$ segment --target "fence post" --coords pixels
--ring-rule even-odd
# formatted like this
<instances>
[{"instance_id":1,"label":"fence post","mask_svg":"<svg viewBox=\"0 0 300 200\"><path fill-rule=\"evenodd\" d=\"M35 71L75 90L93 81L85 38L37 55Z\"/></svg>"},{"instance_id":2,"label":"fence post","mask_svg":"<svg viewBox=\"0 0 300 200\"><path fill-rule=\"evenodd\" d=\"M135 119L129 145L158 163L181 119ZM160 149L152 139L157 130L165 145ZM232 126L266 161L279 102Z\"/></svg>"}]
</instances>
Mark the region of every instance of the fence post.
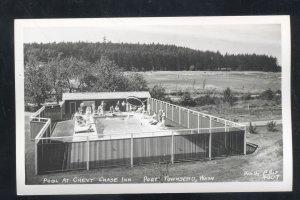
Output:
<instances>
[{"instance_id":1,"label":"fence post","mask_svg":"<svg viewBox=\"0 0 300 200\"><path fill-rule=\"evenodd\" d=\"M38 140L34 139L35 145L35 175L38 175L38 152L37 145L37 141Z\"/></svg>"},{"instance_id":2,"label":"fence post","mask_svg":"<svg viewBox=\"0 0 300 200\"><path fill-rule=\"evenodd\" d=\"M224 143L225 149L227 145L226 146L227 141L226 137L227 139L227 120L225 120L225 135L224 133L225 136L224 141L225 145Z\"/></svg>"},{"instance_id":3,"label":"fence post","mask_svg":"<svg viewBox=\"0 0 300 200\"><path fill-rule=\"evenodd\" d=\"M61 118L60 118L62 121L62 106L60 106L60 110Z\"/></svg>"},{"instance_id":4,"label":"fence post","mask_svg":"<svg viewBox=\"0 0 300 200\"><path fill-rule=\"evenodd\" d=\"M172 107L172 121L174 121L173 116L174 105L170 106Z\"/></svg>"},{"instance_id":5,"label":"fence post","mask_svg":"<svg viewBox=\"0 0 300 200\"><path fill-rule=\"evenodd\" d=\"M246 136L247 128L245 125L244 130L244 155L246 155Z\"/></svg>"},{"instance_id":6,"label":"fence post","mask_svg":"<svg viewBox=\"0 0 300 200\"><path fill-rule=\"evenodd\" d=\"M87 171L89 171L89 167L90 169L89 164L90 159L89 156L90 158L90 153L89 140L89 136L87 136L87 144L86 142L87 148L87 154L86 152L87 156L87 160L86 163Z\"/></svg>"},{"instance_id":7,"label":"fence post","mask_svg":"<svg viewBox=\"0 0 300 200\"><path fill-rule=\"evenodd\" d=\"M156 113L158 113L158 101L156 99Z\"/></svg>"},{"instance_id":8,"label":"fence post","mask_svg":"<svg viewBox=\"0 0 300 200\"><path fill-rule=\"evenodd\" d=\"M50 124L50 131L52 131L51 122L51 118L49 118Z\"/></svg>"},{"instance_id":9,"label":"fence post","mask_svg":"<svg viewBox=\"0 0 300 200\"><path fill-rule=\"evenodd\" d=\"M198 122L197 120L198 133L199 133L200 129L199 131L200 126L200 122L199 124L200 118L200 114L198 112Z\"/></svg>"},{"instance_id":10,"label":"fence post","mask_svg":"<svg viewBox=\"0 0 300 200\"><path fill-rule=\"evenodd\" d=\"M131 132L131 157L130 155L131 161L131 167L133 167L133 135Z\"/></svg>"},{"instance_id":11,"label":"fence post","mask_svg":"<svg viewBox=\"0 0 300 200\"><path fill-rule=\"evenodd\" d=\"M181 116L180 112L180 110L181 112L180 107L178 107L179 119L179 125L181 125Z\"/></svg>"},{"instance_id":12,"label":"fence post","mask_svg":"<svg viewBox=\"0 0 300 200\"><path fill-rule=\"evenodd\" d=\"M191 111L187 110L187 116L188 120L187 118L188 126L189 129L190 127L190 122L189 124L190 118L190 112Z\"/></svg>"},{"instance_id":13,"label":"fence post","mask_svg":"<svg viewBox=\"0 0 300 200\"><path fill-rule=\"evenodd\" d=\"M174 164L174 133L172 130L171 141L171 163Z\"/></svg>"},{"instance_id":14,"label":"fence post","mask_svg":"<svg viewBox=\"0 0 300 200\"><path fill-rule=\"evenodd\" d=\"M169 104L165 103L166 113L166 119L167 117L167 112L168 114L167 110L168 111L167 107L168 109L168 105Z\"/></svg>"},{"instance_id":15,"label":"fence post","mask_svg":"<svg viewBox=\"0 0 300 200\"><path fill-rule=\"evenodd\" d=\"M212 147L211 149L212 145L212 135L211 130L210 128L209 135L209 160L211 160L211 151Z\"/></svg>"},{"instance_id":16,"label":"fence post","mask_svg":"<svg viewBox=\"0 0 300 200\"><path fill-rule=\"evenodd\" d=\"M147 109L148 111L148 115L151 115L151 111L152 107L151 103L152 101L149 97L148 99ZM148 110L148 108L149 108L149 109Z\"/></svg>"},{"instance_id":17,"label":"fence post","mask_svg":"<svg viewBox=\"0 0 300 200\"><path fill-rule=\"evenodd\" d=\"M209 116L210 120L210 124L209 135L209 160L211 160L211 156L212 142L212 122L211 124L212 120L211 122L211 116Z\"/></svg>"}]
</instances>

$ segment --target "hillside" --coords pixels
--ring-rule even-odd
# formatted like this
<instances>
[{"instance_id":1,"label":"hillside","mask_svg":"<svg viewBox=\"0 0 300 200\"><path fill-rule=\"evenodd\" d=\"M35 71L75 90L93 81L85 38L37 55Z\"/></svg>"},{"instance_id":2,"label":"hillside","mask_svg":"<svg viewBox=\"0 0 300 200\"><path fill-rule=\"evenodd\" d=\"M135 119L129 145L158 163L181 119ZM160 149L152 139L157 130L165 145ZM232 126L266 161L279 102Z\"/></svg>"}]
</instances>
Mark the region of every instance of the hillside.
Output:
<instances>
[{"instance_id":1,"label":"hillside","mask_svg":"<svg viewBox=\"0 0 300 200\"><path fill-rule=\"evenodd\" d=\"M68 42L62 42L58 43L49 43L41 44L33 43L24 45L24 55L25 63L28 61L30 56L35 56L39 61L48 62L53 58L62 57L60 58L73 57L92 63L94 63L99 60L103 56L105 56L112 60L120 67L127 71L137 70L138 71L183 71L181 70L204 71L217 70L221 68L226 68L231 70L248 71L270 71L275 72L281 70L281 67L277 65L277 59L266 55L246 54L233 55L229 54L222 55L218 52L204 51L196 50L184 47L179 47L174 45L152 44L139 44L117 43L106 42L98 43L78 42L74 43Z\"/></svg>"}]
</instances>

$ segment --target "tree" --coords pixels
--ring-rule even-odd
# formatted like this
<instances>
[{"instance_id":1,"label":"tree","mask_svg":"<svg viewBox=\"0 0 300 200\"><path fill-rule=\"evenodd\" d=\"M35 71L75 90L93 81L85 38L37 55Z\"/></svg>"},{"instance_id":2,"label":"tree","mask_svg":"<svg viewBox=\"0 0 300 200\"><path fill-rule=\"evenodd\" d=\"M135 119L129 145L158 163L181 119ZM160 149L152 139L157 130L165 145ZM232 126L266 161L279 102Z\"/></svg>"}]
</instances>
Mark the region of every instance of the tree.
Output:
<instances>
[{"instance_id":1,"label":"tree","mask_svg":"<svg viewBox=\"0 0 300 200\"><path fill-rule=\"evenodd\" d=\"M129 84L129 80L128 79L124 74L123 70L117 66L114 62L110 60L106 57L101 57L101 60L96 63L95 64L93 68L94 68L94 73L96 77L97 81L96 80L95 84L91 90L95 92L112 91L126 91Z\"/></svg>"},{"instance_id":2,"label":"tree","mask_svg":"<svg viewBox=\"0 0 300 200\"><path fill-rule=\"evenodd\" d=\"M159 100L164 100L166 99L166 95L165 88L160 85L154 85L150 91L150 93L151 97Z\"/></svg>"},{"instance_id":3,"label":"tree","mask_svg":"<svg viewBox=\"0 0 300 200\"><path fill-rule=\"evenodd\" d=\"M62 100L62 94L65 88L67 88L67 82L63 79L62 74L62 69L60 65L60 62L59 57L53 59L46 64L45 65L46 74L48 78L50 84L54 92L54 95L57 103Z\"/></svg>"},{"instance_id":4,"label":"tree","mask_svg":"<svg viewBox=\"0 0 300 200\"><path fill-rule=\"evenodd\" d=\"M260 98L266 100L273 100L275 96L272 90L270 88L264 91L260 94Z\"/></svg>"},{"instance_id":5,"label":"tree","mask_svg":"<svg viewBox=\"0 0 300 200\"><path fill-rule=\"evenodd\" d=\"M42 44L33 43L24 45L24 59L26 63L30 55L35 55L39 61L46 62L60 55L62 59L73 57L79 60L84 60L90 63L94 63L101 59L104 55L115 62L116 65L123 69L128 71L134 68L139 71L146 70L166 70L170 71L191 70L216 70L221 67L231 68L232 70L255 71L272 71L274 72L281 71L281 69L276 58L271 56L251 54L241 54L233 55L227 54L223 55L219 52L215 52L195 50L183 47L173 45L153 44L143 44L113 43L109 42L105 36L102 42L95 43L81 42L66 42Z\"/></svg>"},{"instance_id":6,"label":"tree","mask_svg":"<svg viewBox=\"0 0 300 200\"><path fill-rule=\"evenodd\" d=\"M136 73L131 73L126 77L129 79L128 86L127 90L130 91L147 91L149 90L147 82L143 76L142 74Z\"/></svg>"},{"instance_id":7,"label":"tree","mask_svg":"<svg viewBox=\"0 0 300 200\"><path fill-rule=\"evenodd\" d=\"M233 106L234 103L237 99L233 94L230 88L229 87L225 89L223 93L223 98L224 102L228 102L230 106Z\"/></svg>"},{"instance_id":8,"label":"tree","mask_svg":"<svg viewBox=\"0 0 300 200\"><path fill-rule=\"evenodd\" d=\"M51 91L51 87L49 83L48 77L46 75L45 65L42 63L37 61L35 57L31 57L28 61L25 66L25 71L24 73L25 77L24 81L25 91L25 103L33 103L38 105L39 106L48 98Z\"/></svg>"},{"instance_id":9,"label":"tree","mask_svg":"<svg viewBox=\"0 0 300 200\"><path fill-rule=\"evenodd\" d=\"M76 64L75 58L71 57L70 57L60 60L61 75L60 73L62 80L64 80L66 83L67 87L69 91L69 92L73 92L73 88L71 82L75 75L74 76L73 66L75 62Z\"/></svg>"},{"instance_id":10,"label":"tree","mask_svg":"<svg viewBox=\"0 0 300 200\"><path fill-rule=\"evenodd\" d=\"M84 60L79 60L73 57L69 57L60 60L60 65L59 63L61 80L66 86L67 89L68 87L69 92L73 92L74 90L83 92L82 91L86 90L86 89L89 84L90 87L91 83L87 84L86 85L87 78L94 74L94 71L90 63Z\"/></svg>"}]
</instances>

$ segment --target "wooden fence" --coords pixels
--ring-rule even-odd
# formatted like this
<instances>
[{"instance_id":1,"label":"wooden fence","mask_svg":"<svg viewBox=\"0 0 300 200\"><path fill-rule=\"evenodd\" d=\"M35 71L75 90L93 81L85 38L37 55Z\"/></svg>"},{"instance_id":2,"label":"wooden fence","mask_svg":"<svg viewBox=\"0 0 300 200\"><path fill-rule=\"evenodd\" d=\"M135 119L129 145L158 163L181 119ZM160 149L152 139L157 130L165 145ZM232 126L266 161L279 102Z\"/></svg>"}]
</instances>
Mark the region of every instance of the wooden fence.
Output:
<instances>
[{"instance_id":1,"label":"wooden fence","mask_svg":"<svg viewBox=\"0 0 300 200\"><path fill-rule=\"evenodd\" d=\"M150 112L155 112L162 108L166 113L166 117L176 123L189 129L179 130L166 130L156 134L151 135L139 134L127 134L128 137L117 138L111 137L104 137L99 134L99 138L91 140L88 136L83 138L81 141L73 142L71 138L79 136L57 137L51 137L51 119L59 120L59 109L55 108L51 108L40 110L39 116L50 116L45 121L36 135L35 140L35 150L36 174L42 174L52 172L60 172L72 170L86 169L86 170L105 167L120 166L133 166L156 162L168 162L172 163L192 160L209 159L222 156L237 155L245 154L246 147L245 132L244 127L236 123L209 115L194 111L164 102L153 99L149 99L150 107ZM32 127L34 135L39 128Z\"/></svg>"},{"instance_id":2,"label":"wooden fence","mask_svg":"<svg viewBox=\"0 0 300 200\"><path fill-rule=\"evenodd\" d=\"M241 124L224 119L211 115L186 108L173 104L158 100L153 98L149 98L148 100L148 104L150 104L150 110L148 111L151 116L154 112L158 113L160 111L158 110L163 110L166 114L166 118L169 120L174 122L180 125L185 128L190 128L192 129L197 128L201 129L202 128L227 127L234 127L238 129L244 129L245 126Z\"/></svg>"},{"instance_id":3,"label":"wooden fence","mask_svg":"<svg viewBox=\"0 0 300 200\"><path fill-rule=\"evenodd\" d=\"M34 140L39 133L40 131L45 125L48 120L50 120L50 128L52 133L52 131L54 127L54 125L57 121L61 121L63 119L63 115L61 106L59 105L52 105L50 106L43 106L37 111L32 115L30 117L30 139L33 140Z\"/></svg>"}]
</instances>

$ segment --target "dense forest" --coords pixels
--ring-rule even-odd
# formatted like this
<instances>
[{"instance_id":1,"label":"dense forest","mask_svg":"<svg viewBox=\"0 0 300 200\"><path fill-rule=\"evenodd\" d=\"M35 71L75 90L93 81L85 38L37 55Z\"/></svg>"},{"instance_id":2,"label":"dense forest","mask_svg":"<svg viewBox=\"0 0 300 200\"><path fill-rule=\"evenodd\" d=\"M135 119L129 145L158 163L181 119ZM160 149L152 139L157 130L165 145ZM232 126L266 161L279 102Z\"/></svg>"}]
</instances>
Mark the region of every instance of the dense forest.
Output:
<instances>
[{"instance_id":1,"label":"dense forest","mask_svg":"<svg viewBox=\"0 0 300 200\"><path fill-rule=\"evenodd\" d=\"M247 54L232 55L228 54L223 55L218 52L204 51L194 50L189 48L172 45L152 44L138 44L118 43L104 42L98 43L78 42L74 43L70 42L50 43L33 43L24 45L24 55L25 63L28 63L30 57L34 56L38 61L46 63L54 59L59 58L63 59L72 57L76 59L90 63L95 63L101 59L104 56L111 60L121 68L127 71L147 71L151 70L156 71L170 71L193 70L201 71L202 70L218 70L226 68L231 70L246 71L267 71L274 72L281 71L281 67L279 66L275 57L265 55Z\"/></svg>"}]
</instances>

